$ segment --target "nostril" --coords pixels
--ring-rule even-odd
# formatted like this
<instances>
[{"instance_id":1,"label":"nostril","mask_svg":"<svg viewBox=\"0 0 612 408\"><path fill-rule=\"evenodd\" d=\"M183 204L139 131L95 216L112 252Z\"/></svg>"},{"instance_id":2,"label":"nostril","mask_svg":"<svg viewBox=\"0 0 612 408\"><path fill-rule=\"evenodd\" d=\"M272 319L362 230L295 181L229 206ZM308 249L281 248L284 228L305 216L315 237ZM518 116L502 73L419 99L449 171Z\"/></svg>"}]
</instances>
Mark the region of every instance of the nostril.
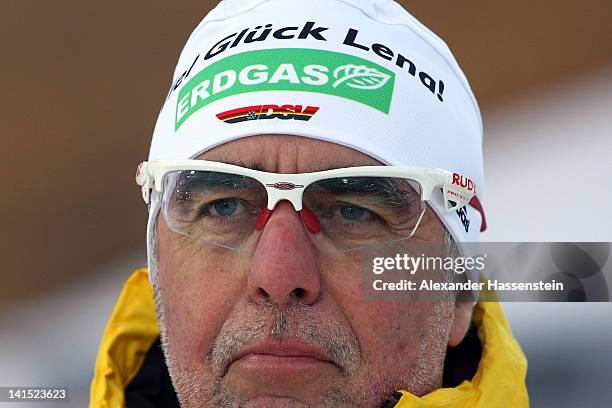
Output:
<instances>
[{"instance_id":1,"label":"nostril","mask_svg":"<svg viewBox=\"0 0 612 408\"><path fill-rule=\"evenodd\" d=\"M262 288L258 288L258 290L257 291L259 296L265 299L268 299L270 297L268 293Z\"/></svg>"},{"instance_id":2,"label":"nostril","mask_svg":"<svg viewBox=\"0 0 612 408\"><path fill-rule=\"evenodd\" d=\"M306 292L303 288L295 288L290 294L290 298L297 299L301 299L305 296Z\"/></svg>"}]
</instances>

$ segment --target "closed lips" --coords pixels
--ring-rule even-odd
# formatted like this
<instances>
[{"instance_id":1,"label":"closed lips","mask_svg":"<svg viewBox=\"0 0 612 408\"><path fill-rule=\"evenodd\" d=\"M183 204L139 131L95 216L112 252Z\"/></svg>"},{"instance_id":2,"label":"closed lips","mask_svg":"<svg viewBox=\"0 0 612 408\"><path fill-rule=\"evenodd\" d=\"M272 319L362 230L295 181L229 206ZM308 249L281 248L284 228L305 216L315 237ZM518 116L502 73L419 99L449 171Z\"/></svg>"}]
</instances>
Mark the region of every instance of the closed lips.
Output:
<instances>
[{"instance_id":1,"label":"closed lips","mask_svg":"<svg viewBox=\"0 0 612 408\"><path fill-rule=\"evenodd\" d=\"M282 360L298 362L302 361L306 363L309 359L313 362L322 362L334 364L330 357L324 353L321 349L304 343L294 342L270 342L256 345L245 349L236 355L232 361L232 363L239 360L248 358L253 359L261 358L271 360L277 360L282 363Z\"/></svg>"}]
</instances>

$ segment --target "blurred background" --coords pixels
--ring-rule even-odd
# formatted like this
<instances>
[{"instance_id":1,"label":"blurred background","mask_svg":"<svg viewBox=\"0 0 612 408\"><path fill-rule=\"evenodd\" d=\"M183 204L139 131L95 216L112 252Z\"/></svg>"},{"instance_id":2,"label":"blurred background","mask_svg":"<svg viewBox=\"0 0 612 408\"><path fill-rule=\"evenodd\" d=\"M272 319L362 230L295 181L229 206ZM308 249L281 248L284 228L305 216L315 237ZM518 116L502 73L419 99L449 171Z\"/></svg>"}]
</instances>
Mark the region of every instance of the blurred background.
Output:
<instances>
[{"instance_id":1,"label":"blurred background","mask_svg":"<svg viewBox=\"0 0 612 408\"><path fill-rule=\"evenodd\" d=\"M104 326L125 279L133 269L145 264L145 231L146 211L133 177L136 165L147 157L151 133L180 51L189 34L215 2L205 1L113 0L95 3L73 0L0 0L0 133L3 148L0 170L5 191L0 195L2 270L0 293L0 386L59 385L71 387L70 407L86 407L97 348ZM399 2L447 42L465 72L480 103L485 122L485 198L489 227L482 239L492 241L612 241L612 15L612 2L606 0L437 2L418 0ZM529 359L528 383L533 407L612 407L612 304L505 304L513 328Z\"/></svg>"}]
</instances>

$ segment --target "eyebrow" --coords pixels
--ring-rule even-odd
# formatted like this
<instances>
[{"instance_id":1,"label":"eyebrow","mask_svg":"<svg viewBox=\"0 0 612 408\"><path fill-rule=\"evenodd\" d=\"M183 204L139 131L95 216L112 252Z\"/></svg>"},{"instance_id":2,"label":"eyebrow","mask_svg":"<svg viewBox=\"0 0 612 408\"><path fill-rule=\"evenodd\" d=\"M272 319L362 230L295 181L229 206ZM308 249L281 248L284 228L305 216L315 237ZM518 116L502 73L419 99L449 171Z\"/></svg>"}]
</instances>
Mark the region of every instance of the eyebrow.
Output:
<instances>
[{"instance_id":1,"label":"eyebrow","mask_svg":"<svg viewBox=\"0 0 612 408\"><path fill-rule=\"evenodd\" d=\"M256 161L246 162L237 157L234 159L224 158L206 158L206 157L199 160L209 160L215 162L227 164L247 168L254 170L262 171L266 171L264 164L260 161Z\"/></svg>"},{"instance_id":2,"label":"eyebrow","mask_svg":"<svg viewBox=\"0 0 612 408\"><path fill-rule=\"evenodd\" d=\"M249 177L228 173L223 173L211 171L186 171L179 174L175 182L175 189L182 191L192 191L211 190L230 187L244 189L259 186L259 182Z\"/></svg>"}]
</instances>

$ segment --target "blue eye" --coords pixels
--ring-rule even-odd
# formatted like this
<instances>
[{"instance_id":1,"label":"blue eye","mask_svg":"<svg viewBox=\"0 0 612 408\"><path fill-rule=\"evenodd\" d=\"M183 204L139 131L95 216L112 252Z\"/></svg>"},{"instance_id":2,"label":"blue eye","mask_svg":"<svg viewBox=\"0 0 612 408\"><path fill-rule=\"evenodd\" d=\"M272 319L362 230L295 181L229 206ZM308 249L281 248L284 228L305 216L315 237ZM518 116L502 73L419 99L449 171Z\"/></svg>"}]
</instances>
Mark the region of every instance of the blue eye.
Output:
<instances>
[{"instance_id":1,"label":"blue eye","mask_svg":"<svg viewBox=\"0 0 612 408\"><path fill-rule=\"evenodd\" d=\"M368 219L370 215L369 211L361 207L353 205L347 204L342 204L339 209L340 209L340 213L342 217L348 220L353 221L357 221L361 220Z\"/></svg>"},{"instance_id":2,"label":"blue eye","mask_svg":"<svg viewBox=\"0 0 612 408\"><path fill-rule=\"evenodd\" d=\"M211 215L225 217L229 217L235 215L239 207L239 201L236 199L220 199L222 200L217 200L211 203Z\"/></svg>"}]
</instances>

